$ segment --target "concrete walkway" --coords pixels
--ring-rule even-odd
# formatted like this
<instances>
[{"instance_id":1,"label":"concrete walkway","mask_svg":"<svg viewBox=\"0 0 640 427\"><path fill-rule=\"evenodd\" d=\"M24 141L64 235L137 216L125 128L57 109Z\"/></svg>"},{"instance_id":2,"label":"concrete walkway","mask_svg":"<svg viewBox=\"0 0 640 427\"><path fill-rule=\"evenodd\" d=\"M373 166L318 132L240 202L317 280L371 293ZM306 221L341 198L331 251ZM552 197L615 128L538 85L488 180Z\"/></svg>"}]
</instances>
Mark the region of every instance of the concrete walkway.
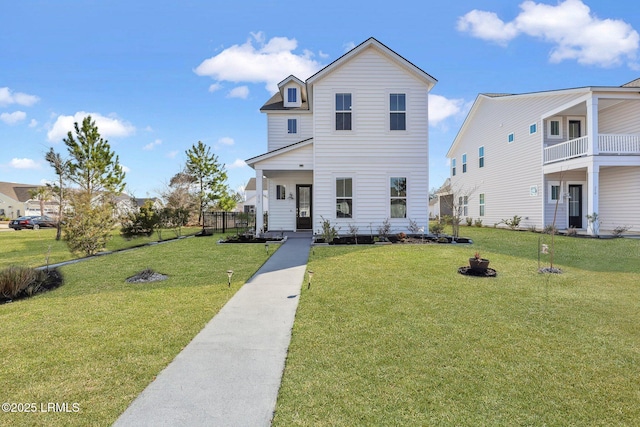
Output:
<instances>
[{"instance_id":1,"label":"concrete walkway","mask_svg":"<svg viewBox=\"0 0 640 427\"><path fill-rule=\"evenodd\" d=\"M311 242L311 233L291 233L286 241L245 285L239 290L207 325L134 401L113 426L269 426L273 415L306 266Z\"/></svg>"}]
</instances>

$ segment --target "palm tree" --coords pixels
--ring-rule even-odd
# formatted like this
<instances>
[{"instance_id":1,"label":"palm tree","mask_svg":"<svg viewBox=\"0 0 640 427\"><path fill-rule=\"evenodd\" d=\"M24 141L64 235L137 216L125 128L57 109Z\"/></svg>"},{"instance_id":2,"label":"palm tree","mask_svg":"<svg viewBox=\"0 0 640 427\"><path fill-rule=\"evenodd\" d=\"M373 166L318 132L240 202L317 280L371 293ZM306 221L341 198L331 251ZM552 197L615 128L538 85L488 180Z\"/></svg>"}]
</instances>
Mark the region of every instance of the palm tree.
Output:
<instances>
[{"instance_id":1,"label":"palm tree","mask_svg":"<svg viewBox=\"0 0 640 427\"><path fill-rule=\"evenodd\" d=\"M40 215L44 217L44 206L47 201L51 200L52 193L49 187L43 186L35 188L29 190L29 194L32 199L38 200L40 209Z\"/></svg>"}]
</instances>

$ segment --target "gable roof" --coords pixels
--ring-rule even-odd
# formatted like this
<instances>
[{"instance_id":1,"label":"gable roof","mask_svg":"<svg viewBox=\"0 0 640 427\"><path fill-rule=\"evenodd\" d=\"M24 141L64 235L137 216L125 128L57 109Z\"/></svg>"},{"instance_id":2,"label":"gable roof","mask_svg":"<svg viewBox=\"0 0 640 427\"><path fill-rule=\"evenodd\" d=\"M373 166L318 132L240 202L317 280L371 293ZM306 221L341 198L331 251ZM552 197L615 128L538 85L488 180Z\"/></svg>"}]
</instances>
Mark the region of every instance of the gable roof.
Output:
<instances>
[{"instance_id":1,"label":"gable roof","mask_svg":"<svg viewBox=\"0 0 640 427\"><path fill-rule=\"evenodd\" d=\"M307 84L313 84L326 76L342 65L369 48L373 48L409 72L425 82L428 86L430 91L437 82L437 79L427 73L373 37L371 37L340 57L307 79Z\"/></svg>"},{"instance_id":2,"label":"gable roof","mask_svg":"<svg viewBox=\"0 0 640 427\"><path fill-rule=\"evenodd\" d=\"M21 202L25 202L32 199L29 193L29 190L36 189L40 186L28 184L23 184L8 182L0 182L0 193L1 193L13 199Z\"/></svg>"}]
</instances>

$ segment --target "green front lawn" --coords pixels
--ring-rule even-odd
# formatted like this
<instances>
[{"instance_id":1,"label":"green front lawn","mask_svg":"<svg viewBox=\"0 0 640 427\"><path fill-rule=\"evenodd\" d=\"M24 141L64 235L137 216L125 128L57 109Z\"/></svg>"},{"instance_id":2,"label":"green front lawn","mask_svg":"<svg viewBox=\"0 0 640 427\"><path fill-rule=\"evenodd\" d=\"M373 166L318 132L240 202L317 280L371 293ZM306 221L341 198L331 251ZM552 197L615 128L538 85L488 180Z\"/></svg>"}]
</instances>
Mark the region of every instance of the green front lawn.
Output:
<instances>
[{"instance_id":1,"label":"green front lawn","mask_svg":"<svg viewBox=\"0 0 640 427\"><path fill-rule=\"evenodd\" d=\"M36 267L63 262L80 257L80 255L70 253L65 241L55 241L56 230L49 228L36 230L4 231L0 232L0 269L12 265ZM143 237L132 239L126 239L121 236L119 230L115 229L112 232L113 238L109 241L105 251L111 251L128 248L146 243L158 241L157 232L149 237ZM201 229L197 227L186 227L182 229L182 235L194 234ZM163 240L174 238L176 235L173 230L166 230L162 232Z\"/></svg>"},{"instance_id":2,"label":"green front lawn","mask_svg":"<svg viewBox=\"0 0 640 427\"><path fill-rule=\"evenodd\" d=\"M0 401L19 404L36 403L37 413L0 413L0 426L33 425L62 426L111 425L131 402L204 326L237 290L268 259L263 245L217 245L218 236L180 240L101 257L61 267L67 282L57 290L28 299L0 306ZM148 267L169 276L167 281L143 284L127 284L125 279ZM68 403L69 412L39 412L50 403ZM232 286L228 289L226 272L229 268L234 270ZM75 402L80 412L73 412Z\"/></svg>"},{"instance_id":3,"label":"green front lawn","mask_svg":"<svg viewBox=\"0 0 640 427\"><path fill-rule=\"evenodd\" d=\"M315 272L310 291L303 287L274 421L274 426L435 425L459 426L482 425L636 425L640 419L640 241L628 239L604 240L556 237L556 265L565 271L560 275L538 274L538 238L549 245L551 237L533 233L488 229L462 228L460 234L474 239L474 245L454 245L317 247L307 267ZM477 249L498 272L497 278L464 277L456 272ZM548 255L543 255L543 266L548 264Z\"/></svg>"}]
</instances>

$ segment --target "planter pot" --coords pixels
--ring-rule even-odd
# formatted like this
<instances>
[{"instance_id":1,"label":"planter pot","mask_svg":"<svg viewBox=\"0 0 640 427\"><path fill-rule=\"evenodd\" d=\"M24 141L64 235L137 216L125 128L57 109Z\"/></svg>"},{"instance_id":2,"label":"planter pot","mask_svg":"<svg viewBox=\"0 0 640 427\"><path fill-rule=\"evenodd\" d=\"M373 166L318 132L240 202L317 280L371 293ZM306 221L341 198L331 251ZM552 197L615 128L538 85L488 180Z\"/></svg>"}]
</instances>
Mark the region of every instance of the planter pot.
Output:
<instances>
[{"instance_id":1,"label":"planter pot","mask_svg":"<svg viewBox=\"0 0 640 427\"><path fill-rule=\"evenodd\" d=\"M477 271L486 271L489 265L490 261L487 259L483 259L469 258L469 265L472 270Z\"/></svg>"}]
</instances>

